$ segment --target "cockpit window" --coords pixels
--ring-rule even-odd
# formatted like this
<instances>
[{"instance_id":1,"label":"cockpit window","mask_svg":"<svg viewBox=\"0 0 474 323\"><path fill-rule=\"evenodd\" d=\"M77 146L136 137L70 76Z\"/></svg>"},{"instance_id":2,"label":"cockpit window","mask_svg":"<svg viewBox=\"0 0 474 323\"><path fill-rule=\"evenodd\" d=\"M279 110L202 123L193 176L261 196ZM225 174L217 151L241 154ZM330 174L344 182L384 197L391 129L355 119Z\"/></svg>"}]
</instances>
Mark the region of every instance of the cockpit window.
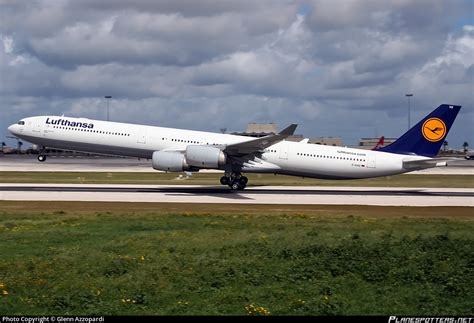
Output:
<instances>
[{"instance_id":1,"label":"cockpit window","mask_svg":"<svg viewBox=\"0 0 474 323\"><path fill-rule=\"evenodd\" d=\"M25 121L19 121L18 124L21 125L25 125Z\"/></svg>"}]
</instances>

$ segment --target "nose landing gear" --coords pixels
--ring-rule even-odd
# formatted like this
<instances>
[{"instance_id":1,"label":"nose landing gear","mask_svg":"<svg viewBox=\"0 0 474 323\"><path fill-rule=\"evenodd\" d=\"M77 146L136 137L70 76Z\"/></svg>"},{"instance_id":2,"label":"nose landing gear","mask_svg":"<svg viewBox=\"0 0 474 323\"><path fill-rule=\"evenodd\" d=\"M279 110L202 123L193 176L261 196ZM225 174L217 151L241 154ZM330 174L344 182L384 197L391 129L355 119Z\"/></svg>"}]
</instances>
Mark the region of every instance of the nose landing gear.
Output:
<instances>
[{"instance_id":1,"label":"nose landing gear","mask_svg":"<svg viewBox=\"0 0 474 323\"><path fill-rule=\"evenodd\" d=\"M47 148L43 147L39 150L38 156L37 158L39 162L42 162L46 161L47 158L45 154L45 149Z\"/></svg>"},{"instance_id":2,"label":"nose landing gear","mask_svg":"<svg viewBox=\"0 0 474 323\"><path fill-rule=\"evenodd\" d=\"M244 176L242 176L240 172L233 172L231 173L226 173L226 175L220 178L220 183L223 185L227 185L233 190L243 190L246 186L248 182L248 178Z\"/></svg>"}]
</instances>

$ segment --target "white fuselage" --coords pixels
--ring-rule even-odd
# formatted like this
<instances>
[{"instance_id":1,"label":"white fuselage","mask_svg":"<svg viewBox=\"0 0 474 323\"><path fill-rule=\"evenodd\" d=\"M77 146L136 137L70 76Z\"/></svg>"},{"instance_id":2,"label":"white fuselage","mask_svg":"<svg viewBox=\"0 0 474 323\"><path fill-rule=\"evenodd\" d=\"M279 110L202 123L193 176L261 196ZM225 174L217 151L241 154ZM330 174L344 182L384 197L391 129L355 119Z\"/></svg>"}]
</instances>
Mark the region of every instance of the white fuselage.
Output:
<instances>
[{"instance_id":1,"label":"white fuselage","mask_svg":"<svg viewBox=\"0 0 474 323\"><path fill-rule=\"evenodd\" d=\"M9 130L20 138L44 147L104 154L144 158L151 158L154 151L185 151L188 145L204 145L220 147L252 140L256 138L243 136L168 128L76 118L52 116L39 116L22 119L24 124L17 124L10 126ZM403 161L418 159L423 160L427 157L401 155L390 153L333 146L328 146L289 141L284 140L263 150L262 154L253 160L244 162L242 172L286 174L305 177L339 179L376 177L397 174L407 172L403 167Z\"/></svg>"}]
</instances>

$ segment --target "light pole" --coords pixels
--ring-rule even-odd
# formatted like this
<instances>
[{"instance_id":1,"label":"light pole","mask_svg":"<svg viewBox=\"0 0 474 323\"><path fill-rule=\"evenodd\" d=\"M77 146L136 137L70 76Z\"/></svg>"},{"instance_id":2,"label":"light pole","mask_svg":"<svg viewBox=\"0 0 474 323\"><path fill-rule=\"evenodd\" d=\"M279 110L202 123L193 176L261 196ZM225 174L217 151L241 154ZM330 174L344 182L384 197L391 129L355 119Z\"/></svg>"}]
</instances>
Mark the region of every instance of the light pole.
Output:
<instances>
[{"instance_id":1,"label":"light pole","mask_svg":"<svg viewBox=\"0 0 474 323\"><path fill-rule=\"evenodd\" d=\"M411 109L410 104L410 97L414 96L412 95L414 94L405 94L405 95L408 99L408 131L410 128L411 123L410 120Z\"/></svg>"},{"instance_id":2,"label":"light pole","mask_svg":"<svg viewBox=\"0 0 474 323\"><path fill-rule=\"evenodd\" d=\"M105 99L107 99L107 121L109 121L109 102L112 97L113 96L104 96Z\"/></svg>"}]
</instances>

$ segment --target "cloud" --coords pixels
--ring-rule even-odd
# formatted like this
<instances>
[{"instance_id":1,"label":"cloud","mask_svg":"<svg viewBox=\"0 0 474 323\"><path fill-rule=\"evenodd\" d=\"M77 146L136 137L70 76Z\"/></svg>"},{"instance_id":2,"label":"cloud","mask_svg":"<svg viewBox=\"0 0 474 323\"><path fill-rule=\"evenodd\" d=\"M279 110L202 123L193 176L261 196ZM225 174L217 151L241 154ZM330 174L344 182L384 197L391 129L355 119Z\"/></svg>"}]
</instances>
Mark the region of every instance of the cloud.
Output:
<instances>
[{"instance_id":1,"label":"cloud","mask_svg":"<svg viewBox=\"0 0 474 323\"><path fill-rule=\"evenodd\" d=\"M472 122L474 28L468 19L469 3L464 1L434 2L428 0L383 2L374 0L350 1L308 0L286 1L245 1L144 0L64 1L42 0L23 2L3 0L0 4L2 13L0 24L0 65L2 128L22 117L34 114L67 114L77 116L104 118L104 95L112 95L113 116L118 120L214 131L222 127L234 130L243 130L248 122L277 122L281 127L294 121L300 124L298 130L307 136L341 135L346 143L355 144L359 137L376 135L397 136L406 128L406 93L412 92L412 119L421 117L439 104L447 102L464 105L452 134L457 142L473 141Z\"/></svg>"},{"instance_id":2,"label":"cloud","mask_svg":"<svg viewBox=\"0 0 474 323\"><path fill-rule=\"evenodd\" d=\"M425 63L419 70L415 76L418 79L414 81L422 84L431 80L436 80L436 82L443 84L463 84L472 85L472 70L474 67L474 26L463 26L463 32L458 36L450 35L440 55Z\"/></svg>"},{"instance_id":3,"label":"cloud","mask_svg":"<svg viewBox=\"0 0 474 323\"><path fill-rule=\"evenodd\" d=\"M152 64L185 66L198 64L212 59L217 56L252 47L259 41L261 36L287 26L294 17L294 7L284 3L263 8L263 3L253 4L249 1L228 2L225 6L216 2L174 1L140 1L136 4L126 1L74 1L68 2L40 1L28 7L13 4L9 10L11 14L3 24L4 34L15 34L23 50L49 65L68 69L83 65L107 64L116 62L138 64ZM196 8L195 15L191 14L192 8ZM26 22L19 26L18 20ZM260 14L264 8L265 15Z\"/></svg>"}]
</instances>

